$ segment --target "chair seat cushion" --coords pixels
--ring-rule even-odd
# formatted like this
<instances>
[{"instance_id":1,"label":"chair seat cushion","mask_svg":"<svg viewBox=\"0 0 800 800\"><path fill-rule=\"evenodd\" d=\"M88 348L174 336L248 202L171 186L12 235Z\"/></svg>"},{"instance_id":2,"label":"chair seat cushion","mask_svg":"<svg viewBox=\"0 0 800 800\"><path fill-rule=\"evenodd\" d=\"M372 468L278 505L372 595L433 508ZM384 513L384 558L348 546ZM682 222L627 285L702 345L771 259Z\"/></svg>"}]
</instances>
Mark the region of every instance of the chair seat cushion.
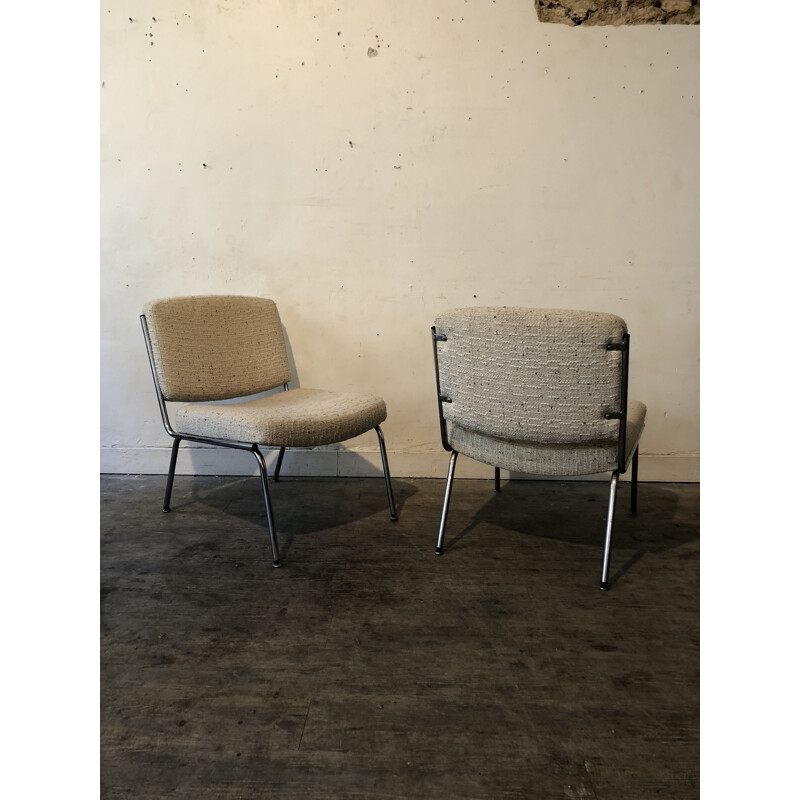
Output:
<instances>
[{"instance_id":1,"label":"chair seat cushion","mask_svg":"<svg viewBox=\"0 0 800 800\"><path fill-rule=\"evenodd\" d=\"M448 438L453 449L471 458L500 468L532 475L555 476L574 476L595 474L616 470L618 465L618 448L616 440L593 443L569 444L542 443L506 440L468 429L453 423L448 423ZM626 469L643 431L646 417L646 406L638 401L629 401L626 434Z\"/></svg>"},{"instance_id":2,"label":"chair seat cushion","mask_svg":"<svg viewBox=\"0 0 800 800\"><path fill-rule=\"evenodd\" d=\"M206 438L271 446L310 447L342 442L366 432L383 422L387 414L384 401L378 397L305 388L299 388L256 399L224 404L191 403L180 407L175 414L175 429L179 433Z\"/></svg>"}]
</instances>

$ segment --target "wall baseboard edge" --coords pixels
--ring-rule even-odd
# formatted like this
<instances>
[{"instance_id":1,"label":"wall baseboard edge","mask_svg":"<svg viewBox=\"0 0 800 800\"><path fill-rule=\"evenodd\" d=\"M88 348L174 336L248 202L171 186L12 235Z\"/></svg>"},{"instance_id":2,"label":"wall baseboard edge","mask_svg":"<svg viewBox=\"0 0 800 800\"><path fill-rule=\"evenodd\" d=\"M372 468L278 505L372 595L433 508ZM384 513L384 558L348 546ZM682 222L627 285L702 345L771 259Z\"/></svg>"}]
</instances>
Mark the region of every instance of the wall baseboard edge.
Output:
<instances>
[{"instance_id":1,"label":"wall baseboard edge","mask_svg":"<svg viewBox=\"0 0 800 800\"><path fill-rule=\"evenodd\" d=\"M379 451L305 450L287 450L281 470L282 476L355 477L379 477L382 473ZM220 448L182 445L175 474L184 475L220 475L241 476L258 474L255 459L248 453ZM110 474L166 474L169 462L170 447L101 447L100 472ZM639 481L700 483L700 458L698 454L682 455L641 454L639 468ZM449 455L445 452L390 452L388 456L391 475L398 478L446 478ZM458 478L490 478L494 475L491 467L464 457L458 464ZM269 470L274 465L278 450L263 450ZM576 480L608 480L608 474L581 477ZM512 477L522 479L544 479L514 473ZM510 477L508 471L500 471L504 478ZM629 480L629 472L621 478Z\"/></svg>"}]
</instances>

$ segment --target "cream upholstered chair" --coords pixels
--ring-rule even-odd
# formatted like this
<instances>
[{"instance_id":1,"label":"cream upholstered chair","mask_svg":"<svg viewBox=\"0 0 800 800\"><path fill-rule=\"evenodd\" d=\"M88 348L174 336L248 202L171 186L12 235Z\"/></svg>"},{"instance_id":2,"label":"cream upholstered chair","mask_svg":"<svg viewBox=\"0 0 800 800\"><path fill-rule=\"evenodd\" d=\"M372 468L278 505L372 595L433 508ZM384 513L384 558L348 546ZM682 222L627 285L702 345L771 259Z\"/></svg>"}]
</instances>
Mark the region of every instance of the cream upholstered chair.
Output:
<instances>
[{"instance_id":1,"label":"cream upholstered chair","mask_svg":"<svg viewBox=\"0 0 800 800\"><path fill-rule=\"evenodd\" d=\"M184 440L250 451L255 456L261 477L274 567L281 567L269 491L267 467L259 446L280 447L273 478L277 482L286 447L312 447L341 442L374 429L377 433L383 467L391 520L397 520L383 435L379 426L387 417L385 402L378 397L305 388L289 389L290 366L277 306L271 299L253 297L210 295L159 299L146 304L140 317L165 431L174 438L163 507L168 512L179 445ZM262 393L283 385L284 392L225 404L208 403ZM175 423L170 423L166 400L186 403L175 410Z\"/></svg>"},{"instance_id":2,"label":"cream upholstered chair","mask_svg":"<svg viewBox=\"0 0 800 800\"><path fill-rule=\"evenodd\" d=\"M495 490L500 492L499 469L544 476L578 476L612 471L601 584L607 590L615 499L619 475L632 463L631 514L636 514L639 441L644 428L646 408L641 402L628 400L629 335L624 320L611 314L574 310L487 307L449 310L437 316L432 330L442 444L451 454L436 553L441 555L457 455L461 453L495 467Z\"/></svg>"}]
</instances>

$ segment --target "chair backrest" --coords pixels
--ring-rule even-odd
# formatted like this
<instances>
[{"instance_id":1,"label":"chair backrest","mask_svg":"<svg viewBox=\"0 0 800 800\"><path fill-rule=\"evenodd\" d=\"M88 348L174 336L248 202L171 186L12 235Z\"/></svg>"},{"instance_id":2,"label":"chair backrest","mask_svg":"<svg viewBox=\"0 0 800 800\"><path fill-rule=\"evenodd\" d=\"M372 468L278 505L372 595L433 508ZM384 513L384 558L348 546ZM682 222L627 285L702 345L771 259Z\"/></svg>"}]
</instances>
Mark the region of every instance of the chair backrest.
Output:
<instances>
[{"instance_id":1,"label":"chair backrest","mask_svg":"<svg viewBox=\"0 0 800 800\"><path fill-rule=\"evenodd\" d=\"M581 443L618 441L621 423L604 415L623 411L622 351L606 349L608 344L621 344L628 328L622 319L612 314L573 310L485 307L448 310L435 318L436 333L446 335L446 341L436 342L440 391L453 402L442 402L442 416L448 421L485 434L511 440L546 443Z\"/></svg>"},{"instance_id":2,"label":"chair backrest","mask_svg":"<svg viewBox=\"0 0 800 800\"><path fill-rule=\"evenodd\" d=\"M146 304L143 310L151 343L155 372L164 399L188 402L226 399L248 395L274 388L290 380L290 369L286 347L277 307L271 299L222 295L207 295L158 299Z\"/></svg>"}]
</instances>

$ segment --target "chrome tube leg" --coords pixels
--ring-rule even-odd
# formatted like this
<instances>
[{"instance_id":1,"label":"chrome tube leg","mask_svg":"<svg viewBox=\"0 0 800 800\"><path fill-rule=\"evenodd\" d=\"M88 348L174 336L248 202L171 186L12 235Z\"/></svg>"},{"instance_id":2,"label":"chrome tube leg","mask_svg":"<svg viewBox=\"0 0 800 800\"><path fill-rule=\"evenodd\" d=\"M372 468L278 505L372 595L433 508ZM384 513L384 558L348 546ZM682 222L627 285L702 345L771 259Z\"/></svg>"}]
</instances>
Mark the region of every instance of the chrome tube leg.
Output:
<instances>
[{"instance_id":1,"label":"chrome tube leg","mask_svg":"<svg viewBox=\"0 0 800 800\"><path fill-rule=\"evenodd\" d=\"M282 446L279 451L275 467L273 478L274 482L279 482L279 476L282 463L286 448L285 446Z\"/></svg>"},{"instance_id":2,"label":"chrome tube leg","mask_svg":"<svg viewBox=\"0 0 800 800\"><path fill-rule=\"evenodd\" d=\"M496 493L500 493L501 489L500 488L500 471L499 467L494 467L494 482L495 484L494 489Z\"/></svg>"},{"instance_id":3,"label":"chrome tube leg","mask_svg":"<svg viewBox=\"0 0 800 800\"><path fill-rule=\"evenodd\" d=\"M634 517L637 513L637 501L638 479L638 468L639 448L637 444L632 461L631 486L631 501L630 512Z\"/></svg>"},{"instance_id":4,"label":"chrome tube leg","mask_svg":"<svg viewBox=\"0 0 800 800\"><path fill-rule=\"evenodd\" d=\"M170 512L170 503L179 446L182 440L181 437L175 437L172 448L166 487L163 504L163 512Z\"/></svg>"},{"instance_id":5,"label":"chrome tube leg","mask_svg":"<svg viewBox=\"0 0 800 800\"><path fill-rule=\"evenodd\" d=\"M454 473L458 452L453 450L450 459L444 501L442 514L436 549L435 551L437 555L443 554L443 541L449 506L452 488Z\"/></svg>"},{"instance_id":6,"label":"chrome tube leg","mask_svg":"<svg viewBox=\"0 0 800 800\"><path fill-rule=\"evenodd\" d=\"M615 503L619 474L617 469L612 474L610 488L609 504L608 508L604 556L601 583L601 590L609 590L608 578L609 572L612 533Z\"/></svg>"},{"instance_id":7,"label":"chrome tube leg","mask_svg":"<svg viewBox=\"0 0 800 800\"><path fill-rule=\"evenodd\" d=\"M267 521L269 537L273 558L273 567L282 567L279 555L275 533L273 516L268 484L268 474L266 464L262 454L256 445L253 445L252 452L258 463L262 484L267 516Z\"/></svg>"},{"instance_id":8,"label":"chrome tube leg","mask_svg":"<svg viewBox=\"0 0 800 800\"><path fill-rule=\"evenodd\" d=\"M389 468L384 439L379 425L375 429L378 436L380 451L384 474L390 512L390 519L396 522L398 518L396 512L394 501Z\"/></svg>"}]
</instances>

